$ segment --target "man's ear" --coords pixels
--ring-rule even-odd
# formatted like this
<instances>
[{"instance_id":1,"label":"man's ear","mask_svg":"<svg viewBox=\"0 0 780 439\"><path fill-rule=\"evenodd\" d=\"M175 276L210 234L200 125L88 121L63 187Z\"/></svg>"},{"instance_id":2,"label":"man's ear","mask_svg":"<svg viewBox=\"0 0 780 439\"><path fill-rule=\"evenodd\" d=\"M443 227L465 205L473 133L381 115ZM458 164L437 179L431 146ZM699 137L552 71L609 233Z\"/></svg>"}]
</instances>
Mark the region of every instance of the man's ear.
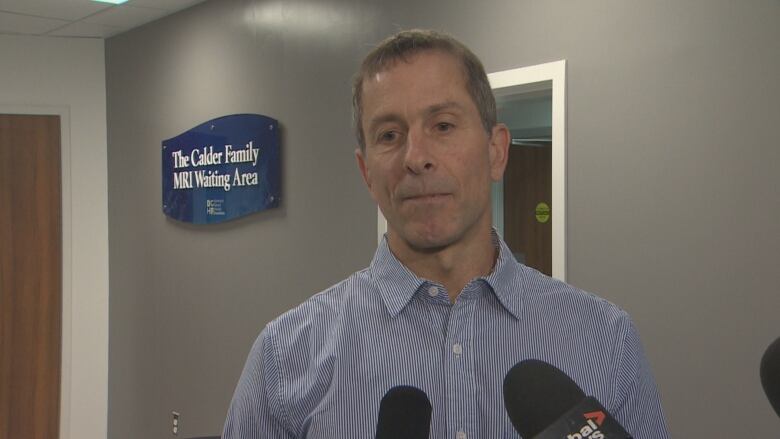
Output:
<instances>
[{"instance_id":1,"label":"man's ear","mask_svg":"<svg viewBox=\"0 0 780 439\"><path fill-rule=\"evenodd\" d=\"M509 129L502 123L498 123L492 128L489 147L490 174L493 181L500 181L503 177L504 171L506 167L508 159L509 143L511 142Z\"/></svg>"},{"instance_id":2,"label":"man's ear","mask_svg":"<svg viewBox=\"0 0 780 439\"><path fill-rule=\"evenodd\" d=\"M371 192L371 180L370 173L366 166L365 162L364 151L358 147L355 151L355 155L357 162L359 168L364 181L370 192Z\"/></svg>"}]
</instances>

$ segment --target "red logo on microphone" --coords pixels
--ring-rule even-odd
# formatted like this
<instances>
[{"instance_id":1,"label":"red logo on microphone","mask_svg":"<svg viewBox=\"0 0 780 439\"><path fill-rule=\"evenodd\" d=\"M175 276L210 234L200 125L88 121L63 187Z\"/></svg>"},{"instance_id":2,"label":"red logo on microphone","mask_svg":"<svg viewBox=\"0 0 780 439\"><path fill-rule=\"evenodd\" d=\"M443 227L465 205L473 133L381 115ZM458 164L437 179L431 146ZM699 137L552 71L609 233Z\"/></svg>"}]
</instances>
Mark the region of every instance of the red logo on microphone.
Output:
<instances>
[{"instance_id":1,"label":"red logo on microphone","mask_svg":"<svg viewBox=\"0 0 780 439\"><path fill-rule=\"evenodd\" d=\"M602 411L594 411L592 412L584 413L583 416L587 421L585 425L577 432L567 435L567 439L605 439L605 435L599 428L606 418L606 414Z\"/></svg>"},{"instance_id":2,"label":"red logo on microphone","mask_svg":"<svg viewBox=\"0 0 780 439\"><path fill-rule=\"evenodd\" d=\"M592 412L584 413L583 416L587 419L591 419L595 420L596 424L600 427L604 421L606 417L605 413L601 411L596 411Z\"/></svg>"}]
</instances>

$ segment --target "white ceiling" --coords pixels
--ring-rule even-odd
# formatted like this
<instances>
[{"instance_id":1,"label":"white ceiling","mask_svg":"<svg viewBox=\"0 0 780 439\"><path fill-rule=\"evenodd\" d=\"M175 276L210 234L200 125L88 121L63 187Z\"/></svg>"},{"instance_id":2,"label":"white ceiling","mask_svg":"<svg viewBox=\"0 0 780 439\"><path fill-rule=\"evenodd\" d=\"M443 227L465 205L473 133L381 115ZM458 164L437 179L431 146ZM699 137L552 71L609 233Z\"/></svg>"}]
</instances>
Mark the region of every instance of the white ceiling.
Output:
<instances>
[{"instance_id":1,"label":"white ceiling","mask_svg":"<svg viewBox=\"0 0 780 439\"><path fill-rule=\"evenodd\" d=\"M87 0L0 0L0 34L16 34L61 37L106 38L158 19L201 2L205 0L129 0L121 5L114 5Z\"/></svg>"}]
</instances>

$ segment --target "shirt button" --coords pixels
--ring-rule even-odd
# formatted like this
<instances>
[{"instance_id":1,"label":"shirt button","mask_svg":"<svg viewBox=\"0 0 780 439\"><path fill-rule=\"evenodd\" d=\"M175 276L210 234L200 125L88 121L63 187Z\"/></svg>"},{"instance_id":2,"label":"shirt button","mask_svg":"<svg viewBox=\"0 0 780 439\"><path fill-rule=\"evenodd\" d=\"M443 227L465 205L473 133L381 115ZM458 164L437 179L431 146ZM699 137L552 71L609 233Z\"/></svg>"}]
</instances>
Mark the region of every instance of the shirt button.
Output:
<instances>
[{"instance_id":1,"label":"shirt button","mask_svg":"<svg viewBox=\"0 0 780 439\"><path fill-rule=\"evenodd\" d=\"M467 434L464 432L460 431L456 433L456 439L465 439L467 438Z\"/></svg>"},{"instance_id":2,"label":"shirt button","mask_svg":"<svg viewBox=\"0 0 780 439\"><path fill-rule=\"evenodd\" d=\"M457 355L461 355L463 350L461 344L457 343L453 345L453 353Z\"/></svg>"},{"instance_id":3,"label":"shirt button","mask_svg":"<svg viewBox=\"0 0 780 439\"><path fill-rule=\"evenodd\" d=\"M428 294L432 297L436 297L439 293L439 289L435 286L431 286L428 290Z\"/></svg>"}]
</instances>

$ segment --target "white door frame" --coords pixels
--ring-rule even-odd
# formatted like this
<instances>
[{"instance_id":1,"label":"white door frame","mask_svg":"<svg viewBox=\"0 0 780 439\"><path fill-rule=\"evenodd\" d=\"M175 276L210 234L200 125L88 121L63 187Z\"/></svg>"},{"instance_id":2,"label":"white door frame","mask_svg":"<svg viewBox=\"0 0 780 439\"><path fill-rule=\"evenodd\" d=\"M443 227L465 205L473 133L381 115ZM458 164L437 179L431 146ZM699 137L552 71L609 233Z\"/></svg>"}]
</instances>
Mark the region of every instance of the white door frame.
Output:
<instances>
[{"instance_id":1,"label":"white door frame","mask_svg":"<svg viewBox=\"0 0 780 439\"><path fill-rule=\"evenodd\" d=\"M543 87L552 89L552 199L552 276L562 281L566 281L566 133L565 88L566 60L562 60L548 63L492 73L488 75L492 87L496 96L502 96L521 93L539 89L540 83L552 83L549 87Z\"/></svg>"},{"instance_id":2,"label":"white door frame","mask_svg":"<svg viewBox=\"0 0 780 439\"><path fill-rule=\"evenodd\" d=\"M566 281L566 128L566 97L565 90L566 60L562 60L548 63L502 71L488 74L488 78L495 94L499 96L527 91L540 83L551 82L552 94L552 201L552 276L562 281ZM387 221L377 207L377 241L381 242L387 230Z\"/></svg>"}]
</instances>

